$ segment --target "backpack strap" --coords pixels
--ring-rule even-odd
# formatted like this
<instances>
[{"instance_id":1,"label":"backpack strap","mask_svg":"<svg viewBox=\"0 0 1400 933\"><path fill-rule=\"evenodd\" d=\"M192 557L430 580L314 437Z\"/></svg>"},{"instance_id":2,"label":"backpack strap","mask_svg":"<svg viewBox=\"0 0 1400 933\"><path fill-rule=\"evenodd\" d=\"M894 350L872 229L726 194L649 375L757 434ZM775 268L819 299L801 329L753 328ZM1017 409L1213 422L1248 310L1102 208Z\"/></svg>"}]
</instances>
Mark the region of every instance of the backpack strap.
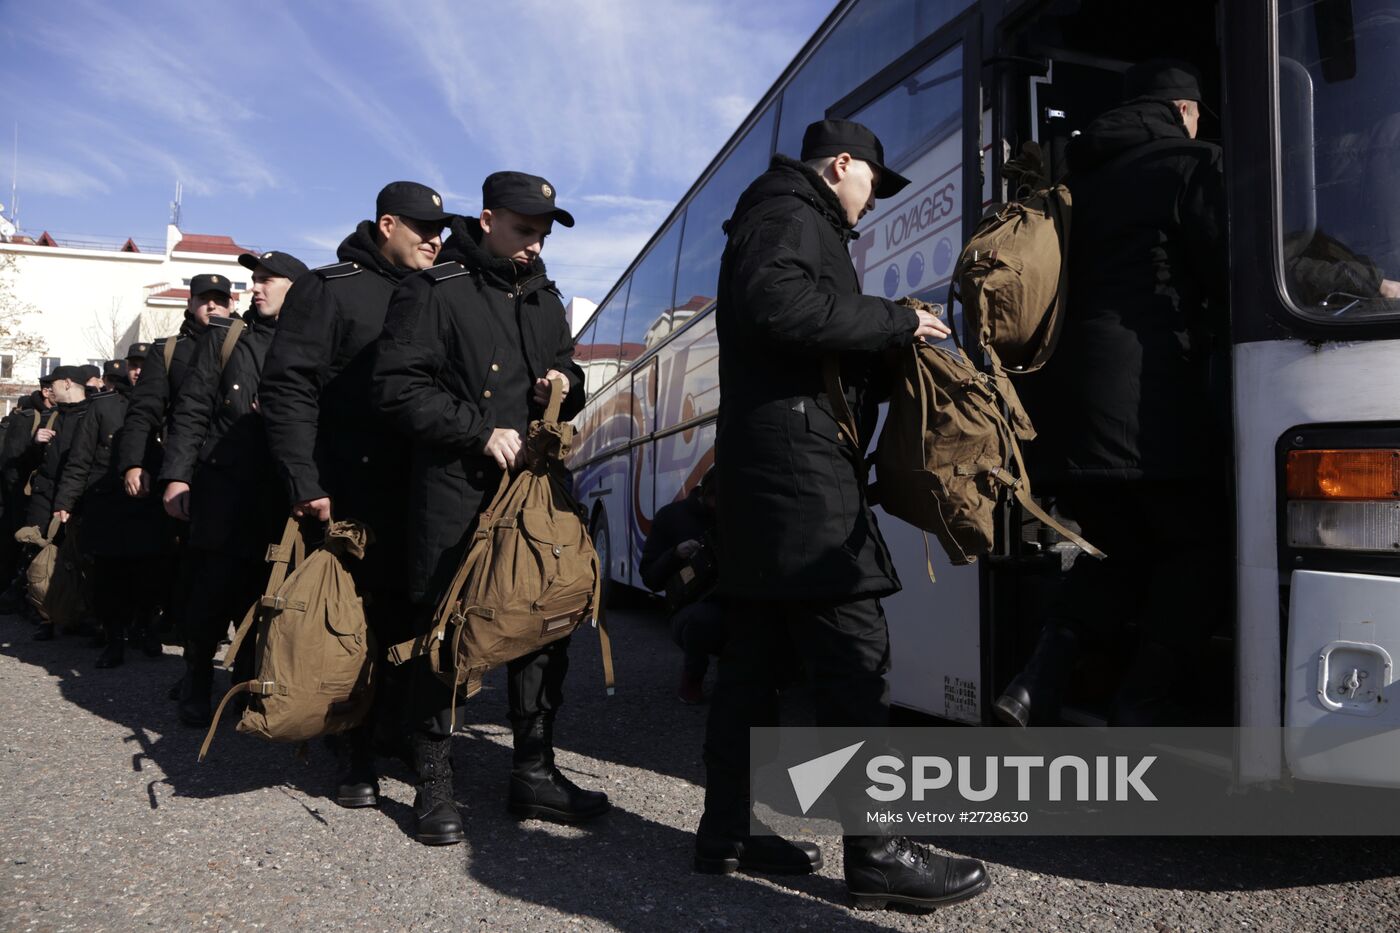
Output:
<instances>
[{"instance_id":1,"label":"backpack strap","mask_svg":"<svg viewBox=\"0 0 1400 933\"><path fill-rule=\"evenodd\" d=\"M558 378L549 379L550 385L550 394L548 403L542 420L549 424L558 424L560 419L566 381Z\"/></svg>"},{"instance_id":2,"label":"backpack strap","mask_svg":"<svg viewBox=\"0 0 1400 933\"><path fill-rule=\"evenodd\" d=\"M232 321L222 342L220 352L220 372L226 367L231 356L235 345L246 327L246 323L241 317Z\"/></svg>"},{"instance_id":3,"label":"backpack strap","mask_svg":"<svg viewBox=\"0 0 1400 933\"><path fill-rule=\"evenodd\" d=\"M290 565L300 565L305 559L305 544L297 518L288 518L280 544L268 546L266 558L272 567L263 597L245 613L225 654L224 669L231 670L243 642L263 616L262 610L280 611L282 607L278 592L285 582ZM259 683L256 679L235 684L225 695L218 706L198 755L198 761L203 761L211 744L226 705L233 696L243 692L275 693L275 685Z\"/></svg>"},{"instance_id":4,"label":"backpack strap","mask_svg":"<svg viewBox=\"0 0 1400 933\"><path fill-rule=\"evenodd\" d=\"M1003 421L1002 428L1007 434L1006 440L1011 452L1016 475L1012 476L1005 469L995 468L989 472L990 477L1011 491L1020 506L1034 517L1095 558L1104 559L1107 555L1078 534L1070 530L1055 519L1038 504L1032 496L1026 470L1016 438L1009 425Z\"/></svg>"},{"instance_id":5,"label":"backpack strap","mask_svg":"<svg viewBox=\"0 0 1400 933\"><path fill-rule=\"evenodd\" d=\"M594 616L593 622L598 631L603 668L605 689L608 696L615 695L615 674L610 635L607 626L605 607L601 598L602 582L602 574L608 571L597 564L595 556L595 587L593 596Z\"/></svg>"},{"instance_id":6,"label":"backpack strap","mask_svg":"<svg viewBox=\"0 0 1400 933\"><path fill-rule=\"evenodd\" d=\"M167 376L173 363L178 335L172 335L165 338L163 349L163 355Z\"/></svg>"},{"instance_id":7,"label":"backpack strap","mask_svg":"<svg viewBox=\"0 0 1400 933\"><path fill-rule=\"evenodd\" d=\"M42 421L42 412L36 408L33 413L33 424L30 431L31 439L36 436Z\"/></svg>"},{"instance_id":8,"label":"backpack strap","mask_svg":"<svg viewBox=\"0 0 1400 933\"><path fill-rule=\"evenodd\" d=\"M848 441L859 457L864 457L860 443L857 424L847 401L841 380L839 355L831 354L823 359L823 373L825 388L838 423L842 427Z\"/></svg>"}]
</instances>

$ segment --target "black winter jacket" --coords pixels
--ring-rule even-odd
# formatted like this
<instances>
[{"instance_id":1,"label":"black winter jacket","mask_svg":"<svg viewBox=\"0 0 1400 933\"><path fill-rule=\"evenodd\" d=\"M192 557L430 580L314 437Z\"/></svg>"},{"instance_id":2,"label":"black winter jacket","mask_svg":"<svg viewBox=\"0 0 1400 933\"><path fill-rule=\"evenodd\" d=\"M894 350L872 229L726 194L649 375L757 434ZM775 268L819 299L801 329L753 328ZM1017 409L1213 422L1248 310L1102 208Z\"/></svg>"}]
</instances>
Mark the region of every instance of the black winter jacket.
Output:
<instances>
[{"instance_id":1,"label":"black winter jacket","mask_svg":"<svg viewBox=\"0 0 1400 933\"><path fill-rule=\"evenodd\" d=\"M407 272L385 259L374 242L372 222L364 221L338 248L338 264L321 267L299 277L285 297L276 336L266 359L259 394L270 449L291 504L329 496L335 518L365 521L376 536L362 563L371 581L393 585L405 540L403 515L406 499L407 455L402 441L389 429L371 398L372 359L394 288Z\"/></svg>"},{"instance_id":2,"label":"black winter jacket","mask_svg":"<svg viewBox=\"0 0 1400 933\"><path fill-rule=\"evenodd\" d=\"M534 380L553 368L567 374L571 384L561 417L571 419L584 405L584 376L572 359L573 342L560 298L540 261L521 271L508 259L494 259L479 245L480 227L474 219L457 218L440 256L445 262L405 279L395 292L375 358L373 382L374 402L410 446L409 523L414 532L408 547L408 590L413 601L433 601L456 571L478 513L498 488L502 473L483 448L495 428L515 428L524 436L530 419L543 414L530 400Z\"/></svg>"},{"instance_id":3,"label":"black winter jacket","mask_svg":"<svg viewBox=\"0 0 1400 933\"><path fill-rule=\"evenodd\" d=\"M113 453L129 411L128 396L120 391L108 391L89 399L87 414L77 422L68 456L60 477L53 507L82 515L84 552L97 556L148 557L164 550L168 539L165 517L158 499L153 496L137 499L125 495L122 474L118 471Z\"/></svg>"},{"instance_id":4,"label":"black winter jacket","mask_svg":"<svg viewBox=\"0 0 1400 933\"><path fill-rule=\"evenodd\" d=\"M1227 270L1226 211L1220 147L1189 138L1177 112L1167 103L1141 99L1101 115L1070 143L1068 184L1073 198L1066 318L1058 346L1045 368L1017 383L1039 435L1029 451L1035 476L1050 480L1186 479L1211 469L1211 458L1198 443L1223 399L1212 400L1208 381L1213 347L1228 345L1224 302Z\"/></svg>"},{"instance_id":5,"label":"black winter jacket","mask_svg":"<svg viewBox=\"0 0 1400 933\"><path fill-rule=\"evenodd\" d=\"M188 372L199 336L208 328L193 319L187 319L176 335L157 339L150 348L137 383L132 392L126 420L115 451L118 473L123 474L132 467L143 466L154 476L161 472L163 449L160 442L172 423L174 400L178 398ZM165 347L170 340L177 341L168 372L165 363Z\"/></svg>"},{"instance_id":6,"label":"black winter jacket","mask_svg":"<svg viewBox=\"0 0 1400 933\"><path fill-rule=\"evenodd\" d=\"M68 458L68 454L76 435L78 424L87 412L90 401L85 399L79 402L59 404L54 429L55 435L44 448L40 465L32 480L32 492L24 524L46 529L55 510L55 494Z\"/></svg>"},{"instance_id":7,"label":"black winter jacket","mask_svg":"<svg viewBox=\"0 0 1400 933\"><path fill-rule=\"evenodd\" d=\"M159 482L181 481L191 485L191 524L189 542L194 547L252 559L263 553L269 541L278 536L288 510L268 452L262 418L256 402L263 361L277 327L277 318L264 318L251 311L244 316L245 326L224 366L220 354L232 320L219 318L198 341L186 380L176 400Z\"/></svg>"},{"instance_id":8,"label":"black winter jacket","mask_svg":"<svg viewBox=\"0 0 1400 933\"><path fill-rule=\"evenodd\" d=\"M861 451L869 444L876 424L878 403L889 395L882 352L910 344L918 324L915 312L881 298L863 296L847 247L853 236L832 190L809 167L777 155L770 169L746 189L726 227L729 239L721 264L716 313L722 390L716 446L716 477L719 484L720 593L749 599L802 600L888 595L900 589L897 574L866 499L866 468L839 426L823 384L823 360L838 353L847 400L856 417Z\"/></svg>"}]
</instances>

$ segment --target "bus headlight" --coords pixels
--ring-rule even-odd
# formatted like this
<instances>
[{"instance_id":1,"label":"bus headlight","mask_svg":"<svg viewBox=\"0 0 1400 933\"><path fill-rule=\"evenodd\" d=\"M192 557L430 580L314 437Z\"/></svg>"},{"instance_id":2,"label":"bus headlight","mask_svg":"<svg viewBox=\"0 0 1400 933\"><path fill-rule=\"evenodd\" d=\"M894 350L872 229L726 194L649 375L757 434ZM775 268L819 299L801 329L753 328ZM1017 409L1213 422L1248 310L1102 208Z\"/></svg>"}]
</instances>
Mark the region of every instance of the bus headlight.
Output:
<instances>
[{"instance_id":1,"label":"bus headlight","mask_svg":"<svg viewBox=\"0 0 1400 933\"><path fill-rule=\"evenodd\" d=\"M1400 450L1371 448L1367 449L1320 449L1288 451L1286 462L1286 526L1288 547L1378 552L1400 551Z\"/></svg>"}]
</instances>

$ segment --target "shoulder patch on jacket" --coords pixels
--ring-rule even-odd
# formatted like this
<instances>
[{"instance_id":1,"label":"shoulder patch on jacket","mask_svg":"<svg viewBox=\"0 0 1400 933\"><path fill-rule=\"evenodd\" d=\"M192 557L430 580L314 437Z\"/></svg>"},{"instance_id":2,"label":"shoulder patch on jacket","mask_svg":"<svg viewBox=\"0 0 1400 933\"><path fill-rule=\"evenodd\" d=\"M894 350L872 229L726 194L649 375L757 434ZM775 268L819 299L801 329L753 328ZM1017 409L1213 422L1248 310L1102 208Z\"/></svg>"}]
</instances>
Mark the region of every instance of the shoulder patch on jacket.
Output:
<instances>
[{"instance_id":1,"label":"shoulder patch on jacket","mask_svg":"<svg viewBox=\"0 0 1400 933\"><path fill-rule=\"evenodd\" d=\"M436 265L424 270L424 274L435 283L460 276L470 274L464 264L456 260Z\"/></svg>"},{"instance_id":2,"label":"shoulder patch on jacket","mask_svg":"<svg viewBox=\"0 0 1400 933\"><path fill-rule=\"evenodd\" d=\"M791 214L786 216L767 219L760 224L754 236L753 247L761 251L786 249L794 252L800 250L804 221L800 214Z\"/></svg>"},{"instance_id":3,"label":"shoulder patch on jacket","mask_svg":"<svg viewBox=\"0 0 1400 933\"><path fill-rule=\"evenodd\" d=\"M324 279L332 279L355 275L364 270L357 262L342 262L315 268L312 272Z\"/></svg>"}]
</instances>

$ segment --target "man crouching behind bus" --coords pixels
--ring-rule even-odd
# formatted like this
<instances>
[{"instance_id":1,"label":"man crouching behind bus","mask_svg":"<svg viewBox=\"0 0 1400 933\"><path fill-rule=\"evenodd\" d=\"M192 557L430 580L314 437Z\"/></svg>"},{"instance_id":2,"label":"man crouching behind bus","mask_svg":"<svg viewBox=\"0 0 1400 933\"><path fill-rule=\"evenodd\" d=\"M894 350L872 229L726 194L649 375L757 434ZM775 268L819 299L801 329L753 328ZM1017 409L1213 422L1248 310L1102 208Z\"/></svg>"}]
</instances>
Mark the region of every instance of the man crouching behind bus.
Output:
<instances>
[{"instance_id":1,"label":"man crouching behind bus","mask_svg":"<svg viewBox=\"0 0 1400 933\"><path fill-rule=\"evenodd\" d=\"M863 451L875 429L877 403L890 391L881 385L881 352L950 332L936 317L862 294L847 248L856 223L878 198L893 196L909 182L883 165L883 146L868 128L848 121L821 121L806 128L801 163L782 156L744 192L726 229L729 239L721 266L716 314L722 394L717 434L721 595L727 599L726 636L705 742L706 801L697 836L696 870L707 873L754 871L807 874L822 867L816 846L749 834L748 728L777 723L775 672L785 667L776 656L792 646L811 680L818 726L885 726L888 722L889 635L879 599L901 589L893 565L866 500ZM974 896L989 884L984 868L977 860L951 860L903 837L845 837L844 874L857 904L933 906ZM845 436L823 386L824 360L838 357L843 386L860 434L854 447Z\"/></svg>"}]
</instances>

